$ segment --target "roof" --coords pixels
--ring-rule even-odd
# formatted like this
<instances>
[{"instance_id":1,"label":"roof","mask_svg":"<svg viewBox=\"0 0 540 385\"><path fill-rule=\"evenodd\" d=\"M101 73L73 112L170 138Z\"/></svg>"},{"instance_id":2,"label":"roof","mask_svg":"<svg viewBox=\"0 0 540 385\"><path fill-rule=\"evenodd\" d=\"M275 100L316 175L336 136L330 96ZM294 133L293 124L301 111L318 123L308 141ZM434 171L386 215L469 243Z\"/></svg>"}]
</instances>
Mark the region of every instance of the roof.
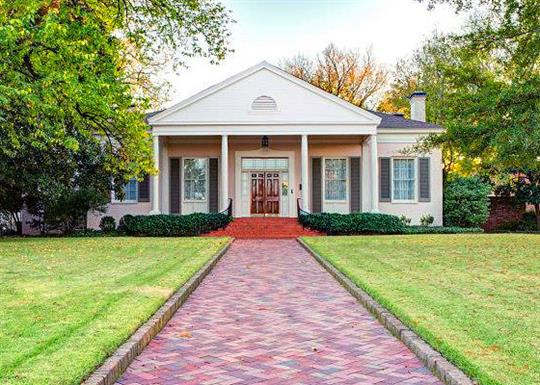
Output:
<instances>
[{"instance_id":1,"label":"roof","mask_svg":"<svg viewBox=\"0 0 540 385\"><path fill-rule=\"evenodd\" d=\"M307 82L292 75L278 67L271 64L265 61L261 62L206 89L180 102L149 118L149 123L152 125L157 124L169 115L194 103L251 75L256 73L261 70L265 69L319 96L361 116L364 120L368 121L372 124L378 124L380 118L366 110L346 101L339 97L325 91Z\"/></svg>"},{"instance_id":2,"label":"roof","mask_svg":"<svg viewBox=\"0 0 540 385\"><path fill-rule=\"evenodd\" d=\"M419 121L405 118L401 115L380 112L374 111L369 111L378 116L382 119L380 123L376 128L400 128L405 129L409 128L414 129L442 129L442 127L438 125L426 122ZM145 117L145 121L148 121L148 119L164 111L164 109L155 111L148 113Z\"/></svg>"},{"instance_id":3,"label":"roof","mask_svg":"<svg viewBox=\"0 0 540 385\"><path fill-rule=\"evenodd\" d=\"M148 118L149 119L165 110L166 109L162 109L160 110L159 110L147 113L145 116L145 122L149 123L148 122Z\"/></svg>"},{"instance_id":4,"label":"roof","mask_svg":"<svg viewBox=\"0 0 540 385\"><path fill-rule=\"evenodd\" d=\"M369 111L378 116L382 119L380 123L377 128L384 128L423 129L442 129L442 127L438 125L426 122L404 118L401 114L393 114L374 111Z\"/></svg>"},{"instance_id":5,"label":"roof","mask_svg":"<svg viewBox=\"0 0 540 385\"><path fill-rule=\"evenodd\" d=\"M376 124L379 119L381 119L376 128L403 129L442 129L440 125L409 119L405 119L402 115L385 113L364 109L344 100L286 72L279 68L265 61L260 63L194 95L169 108L148 113L145 119L147 123L153 124L170 114L199 100L247 76L264 68L321 96L332 101L337 104L361 115ZM422 91L417 94L424 94Z\"/></svg>"}]
</instances>

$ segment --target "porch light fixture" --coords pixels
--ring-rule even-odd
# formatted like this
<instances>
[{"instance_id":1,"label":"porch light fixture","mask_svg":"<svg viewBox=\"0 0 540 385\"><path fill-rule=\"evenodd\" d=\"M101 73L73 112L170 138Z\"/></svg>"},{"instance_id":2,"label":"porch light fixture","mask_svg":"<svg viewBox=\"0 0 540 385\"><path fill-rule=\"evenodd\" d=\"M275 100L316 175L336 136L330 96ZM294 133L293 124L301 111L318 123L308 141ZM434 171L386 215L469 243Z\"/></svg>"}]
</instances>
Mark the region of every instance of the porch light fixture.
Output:
<instances>
[{"instance_id":1,"label":"porch light fixture","mask_svg":"<svg viewBox=\"0 0 540 385\"><path fill-rule=\"evenodd\" d=\"M269 146L269 140L268 135L267 137L266 135L262 137L261 142L261 147L264 148L268 148Z\"/></svg>"}]
</instances>

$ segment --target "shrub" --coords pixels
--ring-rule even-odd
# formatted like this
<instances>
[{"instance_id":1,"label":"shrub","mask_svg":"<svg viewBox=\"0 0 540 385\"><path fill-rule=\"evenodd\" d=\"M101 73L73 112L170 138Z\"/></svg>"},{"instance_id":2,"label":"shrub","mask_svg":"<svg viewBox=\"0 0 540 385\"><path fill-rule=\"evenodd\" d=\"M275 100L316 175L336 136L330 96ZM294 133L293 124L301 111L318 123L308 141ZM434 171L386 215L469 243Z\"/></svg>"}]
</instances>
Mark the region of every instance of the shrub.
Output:
<instances>
[{"instance_id":1,"label":"shrub","mask_svg":"<svg viewBox=\"0 0 540 385\"><path fill-rule=\"evenodd\" d=\"M221 213L195 213L187 215L168 215L164 214L156 215L139 215L135 216L127 215L123 217L120 222L120 227L121 231L128 235L141 236L194 236L206 233L226 226L232 219L226 215Z\"/></svg>"},{"instance_id":2,"label":"shrub","mask_svg":"<svg viewBox=\"0 0 540 385\"><path fill-rule=\"evenodd\" d=\"M407 217L406 216L402 214L399 218L403 224L407 226L411 224L412 219Z\"/></svg>"},{"instance_id":3,"label":"shrub","mask_svg":"<svg viewBox=\"0 0 540 385\"><path fill-rule=\"evenodd\" d=\"M332 235L367 234L395 234L403 232L404 226L399 217L393 215L374 213L359 213L347 214L321 213L319 214L307 214L299 216L299 221L303 226Z\"/></svg>"},{"instance_id":4,"label":"shrub","mask_svg":"<svg viewBox=\"0 0 540 385\"><path fill-rule=\"evenodd\" d=\"M131 221L133 220L134 216L130 214L127 214L122 217L121 217L119 221L117 230L122 233L126 233L126 228L130 226Z\"/></svg>"},{"instance_id":5,"label":"shrub","mask_svg":"<svg viewBox=\"0 0 540 385\"><path fill-rule=\"evenodd\" d=\"M445 226L472 227L479 227L485 223L489 214L489 200L488 195L491 190L491 186L478 178L474 177L460 177L453 180L446 185L444 191L444 201L443 205Z\"/></svg>"},{"instance_id":6,"label":"shrub","mask_svg":"<svg viewBox=\"0 0 540 385\"><path fill-rule=\"evenodd\" d=\"M115 230L116 228L116 222L114 218L110 216L105 216L101 218L99 228L105 233L109 233Z\"/></svg>"},{"instance_id":7,"label":"shrub","mask_svg":"<svg viewBox=\"0 0 540 385\"><path fill-rule=\"evenodd\" d=\"M404 229L404 234L452 234L475 233L482 233L484 229L477 227L471 227L467 228L459 227L451 226L453 227L435 226L409 226Z\"/></svg>"},{"instance_id":8,"label":"shrub","mask_svg":"<svg viewBox=\"0 0 540 385\"><path fill-rule=\"evenodd\" d=\"M432 225L434 221L434 217L430 214L425 214L421 216L420 220L420 224L423 226L428 226Z\"/></svg>"}]
</instances>

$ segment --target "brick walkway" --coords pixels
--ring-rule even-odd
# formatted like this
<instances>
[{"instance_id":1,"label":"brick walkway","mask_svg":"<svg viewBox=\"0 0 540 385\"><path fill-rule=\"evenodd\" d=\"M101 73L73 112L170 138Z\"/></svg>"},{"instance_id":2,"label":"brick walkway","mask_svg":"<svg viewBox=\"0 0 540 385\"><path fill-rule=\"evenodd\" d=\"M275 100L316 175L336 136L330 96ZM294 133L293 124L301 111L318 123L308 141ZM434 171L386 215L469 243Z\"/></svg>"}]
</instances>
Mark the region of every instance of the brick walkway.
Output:
<instances>
[{"instance_id":1,"label":"brick walkway","mask_svg":"<svg viewBox=\"0 0 540 385\"><path fill-rule=\"evenodd\" d=\"M400 384L441 384L402 343L393 337L293 240L236 240L227 254L162 331L135 360L118 383L123 385L228 384L375 384L381 385Z\"/></svg>"}]
</instances>

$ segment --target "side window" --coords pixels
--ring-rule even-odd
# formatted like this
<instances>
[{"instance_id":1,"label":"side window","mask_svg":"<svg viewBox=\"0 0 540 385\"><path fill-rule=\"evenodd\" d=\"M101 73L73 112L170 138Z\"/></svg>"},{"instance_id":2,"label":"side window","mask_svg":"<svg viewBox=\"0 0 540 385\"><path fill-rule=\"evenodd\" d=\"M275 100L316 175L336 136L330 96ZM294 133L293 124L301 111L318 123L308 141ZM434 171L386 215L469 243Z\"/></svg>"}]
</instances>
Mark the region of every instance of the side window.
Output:
<instances>
[{"instance_id":1,"label":"side window","mask_svg":"<svg viewBox=\"0 0 540 385\"><path fill-rule=\"evenodd\" d=\"M415 159L393 159L393 201L411 201L415 200L416 173L415 168Z\"/></svg>"},{"instance_id":2,"label":"side window","mask_svg":"<svg viewBox=\"0 0 540 385\"><path fill-rule=\"evenodd\" d=\"M118 203L134 203L138 201L138 184L137 179L133 178L123 186L124 196L125 197L121 200L114 196L113 197L112 201Z\"/></svg>"},{"instance_id":3,"label":"side window","mask_svg":"<svg viewBox=\"0 0 540 385\"><path fill-rule=\"evenodd\" d=\"M184 190L184 201L206 201L207 199L208 162L208 158L185 158L183 166Z\"/></svg>"},{"instance_id":4,"label":"side window","mask_svg":"<svg viewBox=\"0 0 540 385\"><path fill-rule=\"evenodd\" d=\"M347 158L341 158L339 159L324 159L324 190L325 194L324 199L330 201L347 200Z\"/></svg>"}]
</instances>

